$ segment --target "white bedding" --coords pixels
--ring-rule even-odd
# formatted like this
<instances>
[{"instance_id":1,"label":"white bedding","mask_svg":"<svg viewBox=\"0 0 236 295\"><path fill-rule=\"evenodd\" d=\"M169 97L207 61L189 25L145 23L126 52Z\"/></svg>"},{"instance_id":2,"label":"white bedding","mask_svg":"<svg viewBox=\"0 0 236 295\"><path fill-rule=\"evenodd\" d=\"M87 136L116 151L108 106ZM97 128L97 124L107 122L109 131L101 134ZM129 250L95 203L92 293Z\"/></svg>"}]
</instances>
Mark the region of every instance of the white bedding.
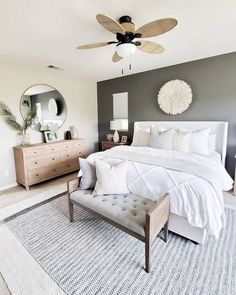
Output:
<instances>
[{"instance_id":1,"label":"white bedding","mask_svg":"<svg viewBox=\"0 0 236 295\"><path fill-rule=\"evenodd\" d=\"M89 156L88 160L94 162L97 157L109 163L116 163L124 159L129 159L127 178L127 184L130 192L152 200L156 200L166 192L170 193L171 203L171 212L178 215L186 217L188 221L191 225L206 229L207 232L217 238L223 225L224 208L222 191L231 189L233 181L219 161L219 157L215 154L210 157L201 156L183 152L161 150L148 147L136 147L123 146L113 148L104 152L95 153Z\"/></svg>"}]
</instances>

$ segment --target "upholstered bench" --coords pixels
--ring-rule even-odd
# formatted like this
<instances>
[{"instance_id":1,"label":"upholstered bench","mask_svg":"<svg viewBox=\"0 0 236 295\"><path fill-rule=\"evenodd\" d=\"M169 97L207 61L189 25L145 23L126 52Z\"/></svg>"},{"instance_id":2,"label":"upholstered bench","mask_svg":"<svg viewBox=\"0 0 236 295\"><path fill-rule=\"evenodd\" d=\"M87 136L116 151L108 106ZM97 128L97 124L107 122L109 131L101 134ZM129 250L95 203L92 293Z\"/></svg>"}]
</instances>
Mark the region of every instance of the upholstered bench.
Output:
<instances>
[{"instance_id":1,"label":"upholstered bench","mask_svg":"<svg viewBox=\"0 0 236 295\"><path fill-rule=\"evenodd\" d=\"M73 204L77 205L87 211L113 225L125 232L142 241L145 242L146 271L150 272L151 254L151 245L153 241L162 228L164 227L164 240L167 241L168 237L169 200L169 196L167 194L162 197L156 202L130 194L124 195L93 195L91 190L81 190L79 187L79 178L68 182L68 188L70 221L73 222Z\"/></svg>"}]
</instances>

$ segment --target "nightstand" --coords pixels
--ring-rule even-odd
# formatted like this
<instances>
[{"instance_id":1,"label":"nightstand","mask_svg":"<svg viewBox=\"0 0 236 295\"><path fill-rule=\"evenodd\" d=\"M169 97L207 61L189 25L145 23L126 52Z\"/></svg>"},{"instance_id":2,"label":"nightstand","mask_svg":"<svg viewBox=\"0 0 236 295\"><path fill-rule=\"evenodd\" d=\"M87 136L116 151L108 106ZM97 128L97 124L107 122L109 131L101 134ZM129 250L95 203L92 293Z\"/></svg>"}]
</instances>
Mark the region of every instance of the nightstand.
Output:
<instances>
[{"instance_id":1,"label":"nightstand","mask_svg":"<svg viewBox=\"0 0 236 295\"><path fill-rule=\"evenodd\" d=\"M128 143L122 143L120 142L116 143L112 141L102 141L102 151L104 151L108 149L110 149L116 146L128 145Z\"/></svg>"}]
</instances>

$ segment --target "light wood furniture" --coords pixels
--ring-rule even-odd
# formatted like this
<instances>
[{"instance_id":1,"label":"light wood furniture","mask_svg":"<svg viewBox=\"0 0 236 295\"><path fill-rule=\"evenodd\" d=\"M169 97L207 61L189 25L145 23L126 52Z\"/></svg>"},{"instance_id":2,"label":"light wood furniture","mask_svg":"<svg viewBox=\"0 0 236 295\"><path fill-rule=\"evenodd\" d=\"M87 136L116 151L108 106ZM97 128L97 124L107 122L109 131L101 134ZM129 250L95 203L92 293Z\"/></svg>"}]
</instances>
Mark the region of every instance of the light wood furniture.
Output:
<instances>
[{"instance_id":1,"label":"light wood furniture","mask_svg":"<svg viewBox=\"0 0 236 295\"><path fill-rule=\"evenodd\" d=\"M120 142L116 143L112 141L102 141L102 151L104 151L108 149L110 149L116 146L128 145L128 143L122 143Z\"/></svg>"},{"instance_id":2,"label":"light wood furniture","mask_svg":"<svg viewBox=\"0 0 236 295\"><path fill-rule=\"evenodd\" d=\"M149 274L151 267L151 247L152 243L162 228L164 227L164 239L167 243L168 235L168 224L170 209L170 199L168 194L166 194L160 198L156 203L155 201L153 206L146 211L146 217L141 225L144 231L144 235L141 234L127 227L122 225L111 218L109 218L95 211L97 209L92 209L85 205L81 203L78 197L74 198L73 194L77 191L79 186L80 178L77 178L72 180L67 183L68 189L68 201L70 218L70 222L74 222L73 209L74 204L80 207L84 210L109 223L139 240L145 243L145 260L146 270ZM134 220L129 219L129 223L136 222L140 224L140 219L138 220L132 219ZM95 202L98 202L97 198ZM88 198L88 195L85 196ZM93 200L90 201L93 202Z\"/></svg>"},{"instance_id":3,"label":"light wood furniture","mask_svg":"<svg viewBox=\"0 0 236 295\"><path fill-rule=\"evenodd\" d=\"M20 146L14 147L14 152L16 171L17 182L25 186L28 191L30 186L49 179L65 174L78 170L79 164L78 157L85 157L85 141L86 140L82 139L75 140L57 141L58 142L37 144L26 146Z\"/></svg>"}]
</instances>

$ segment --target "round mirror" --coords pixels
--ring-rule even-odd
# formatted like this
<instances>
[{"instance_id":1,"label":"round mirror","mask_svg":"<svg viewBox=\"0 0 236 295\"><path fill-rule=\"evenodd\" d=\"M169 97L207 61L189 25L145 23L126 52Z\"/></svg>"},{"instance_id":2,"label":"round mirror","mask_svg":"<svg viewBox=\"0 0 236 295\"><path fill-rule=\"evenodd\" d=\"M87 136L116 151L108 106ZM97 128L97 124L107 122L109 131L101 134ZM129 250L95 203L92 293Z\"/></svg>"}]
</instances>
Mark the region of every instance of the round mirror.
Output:
<instances>
[{"instance_id":1,"label":"round mirror","mask_svg":"<svg viewBox=\"0 0 236 295\"><path fill-rule=\"evenodd\" d=\"M64 99L62 95L54 88L47 85L42 84L29 87L24 93L21 98L20 105L20 109L23 120L31 112L36 114L34 121L31 128L38 131L46 131L48 130L55 131L62 126L66 118L67 112L66 104Z\"/></svg>"}]
</instances>

